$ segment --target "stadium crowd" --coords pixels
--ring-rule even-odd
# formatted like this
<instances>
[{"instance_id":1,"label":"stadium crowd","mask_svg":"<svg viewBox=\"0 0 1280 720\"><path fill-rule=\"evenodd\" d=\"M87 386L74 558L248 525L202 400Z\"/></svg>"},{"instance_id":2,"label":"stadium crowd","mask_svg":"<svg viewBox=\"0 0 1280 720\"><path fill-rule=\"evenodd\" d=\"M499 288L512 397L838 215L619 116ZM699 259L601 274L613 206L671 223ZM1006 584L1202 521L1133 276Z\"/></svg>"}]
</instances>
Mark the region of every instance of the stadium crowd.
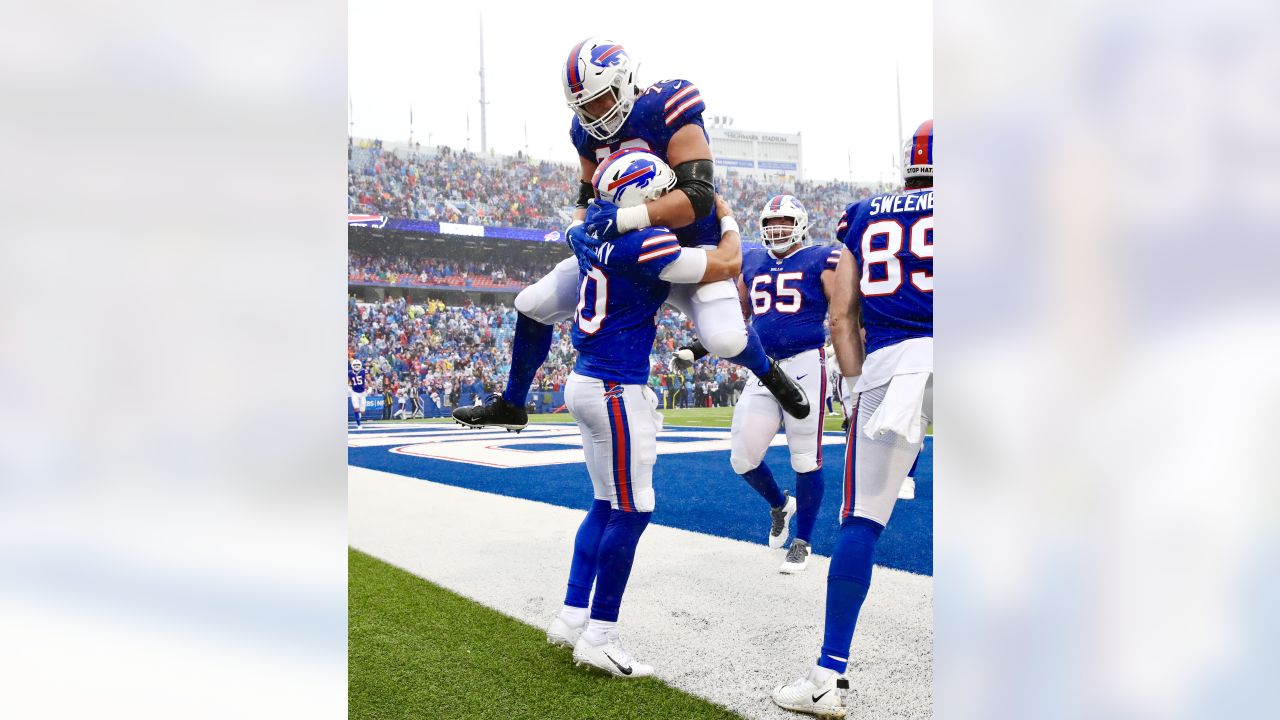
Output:
<instances>
[{"instance_id":1,"label":"stadium crowd","mask_svg":"<svg viewBox=\"0 0 1280 720\"><path fill-rule=\"evenodd\" d=\"M416 152L410 161L384 149L380 140L353 142L349 171L349 213L376 214L446 222L562 230L568 222L577 190L579 168L572 165L527 159L521 154L486 159L469 152L442 147ZM717 180L717 189L739 216L746 240L756 239L756 215L771 196L786 192L799 198L811 216L811 238L816 242L832 242L838 217L848 204L893 187L851 186L844 182L768 181L745 175L731 175Z\"/></svg>"},{"instance_id":2,"label":"stadium crowd","mask_svg":"<svg viewBox=\"0 0 1280 720\"><path fill-rule=\"evenodd\" d=\"M437 258L348 252L348 280L353 283L376 283L413 286L451 285L522 288L551 270L552 265L530 267L528 262L516 266L510 263L463 261Z\"/></svg>"},{"instance_id":3,"label":"stadium crowd","mask_svg":"<svg viewBox=\"0 0 1280 720\"><path fill-rule=\"evenodd\" d=\"M388 299L380 303L360 303L352 296L348 299L349 357L361 359L370 372L372 384L369 393L381 395L388 401L403 396L411 400L422 397L425 405L443 409L482 401L485 395L503 390L507 376L516 311L505 304L448 306L436 299L420 305L406 303L404 298ZM745 385L745 372L727 361L707 357L685 373L675 374L668 369L672 352L693 340L692 323L666 306L658 316L657 336L651 358L652 377L650 383L665 408L731 406ZM570 320L557 324L548 358L536 376L533 385L534 394L561 391L576 359L570 336ZM392 411L388 406L384 416L390 418Z\"/></svg>"}]
</instances>

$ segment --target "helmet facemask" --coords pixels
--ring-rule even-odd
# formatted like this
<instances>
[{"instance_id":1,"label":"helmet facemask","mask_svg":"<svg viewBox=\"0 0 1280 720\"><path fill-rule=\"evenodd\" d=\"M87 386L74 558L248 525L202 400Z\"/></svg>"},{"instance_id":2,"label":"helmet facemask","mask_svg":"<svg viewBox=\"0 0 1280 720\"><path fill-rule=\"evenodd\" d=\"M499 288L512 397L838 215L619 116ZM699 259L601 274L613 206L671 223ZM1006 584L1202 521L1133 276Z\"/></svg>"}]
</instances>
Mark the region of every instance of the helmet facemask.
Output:
<instances>
[{"instance_id":1,"label":"helmet facemask","mask_svg":"<svg viewBox=\"0 0 1280 720\"><path fill-rule=\"evenodd\" d=\"M804 241L807 230L807 226L796 224L796 217L785 215L776 215L762 219L760 231L762 243L769 251L776 255L783 255L793 247L800 244ZM764 224L770 219L785 217L792 220L792 224Z\"/></svg>"},{"instance_id":2,"label":"helmet facemask","mask_svg":"<svg viewBox=\"0 0 1280 720\"><path fill-rule=\"evenodd\" d=\"M574 102L568 102L569 106L577 116L583 129L598 140L606 140L614 136L622 127L634 106L636 90L633 80L634 71L630 69L615 74L611 83L593 96ZM598 118L593 117L586 109L587 105L606 94L611 92L615 102L612 107Z\"/></svg>"}]
</instances>

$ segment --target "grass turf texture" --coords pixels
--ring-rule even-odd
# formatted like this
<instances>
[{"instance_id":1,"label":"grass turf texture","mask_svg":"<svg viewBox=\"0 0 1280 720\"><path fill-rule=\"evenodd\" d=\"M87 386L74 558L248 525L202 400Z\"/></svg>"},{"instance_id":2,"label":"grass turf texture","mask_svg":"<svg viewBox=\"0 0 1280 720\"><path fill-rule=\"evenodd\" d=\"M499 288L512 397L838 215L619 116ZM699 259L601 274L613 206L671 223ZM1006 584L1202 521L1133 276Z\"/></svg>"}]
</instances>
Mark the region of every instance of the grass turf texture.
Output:
<instances>
[{"instance_id":1,"label":"grass turf texture","mask_svg":"<svg viewBox=\"0 0 1280 720\"><path fill-rule=\"evenodd\" d=\"M572 665L571 650L550 646L540 631L353 549L349 551L349 719L468 718L519 719L638 718L739 718L729 710L671 688L657 679L620 679Z\"/></svg>"},{"instance_id":2,"label":"grass turf texture","mask_svg":"<svg viewBox=\"0 0 1280 720\"><path fill-rule=\"evenodd\" d=\"M671 426L710 427L730 428L733 410L732 406L724 408L705 408L665 409L660 411L664 417L664 425ZM529 414L529 423L574 423L572 416L566 412L551 414ZM367 420L363 425L370 426L387 424L392 425L402 422L453 422L452 418L435 418L424 420L402 421L398 420L386 421ZM824 431L841 431L842 415L827 415L825 418Z\"/></svg>"}]
</instances>

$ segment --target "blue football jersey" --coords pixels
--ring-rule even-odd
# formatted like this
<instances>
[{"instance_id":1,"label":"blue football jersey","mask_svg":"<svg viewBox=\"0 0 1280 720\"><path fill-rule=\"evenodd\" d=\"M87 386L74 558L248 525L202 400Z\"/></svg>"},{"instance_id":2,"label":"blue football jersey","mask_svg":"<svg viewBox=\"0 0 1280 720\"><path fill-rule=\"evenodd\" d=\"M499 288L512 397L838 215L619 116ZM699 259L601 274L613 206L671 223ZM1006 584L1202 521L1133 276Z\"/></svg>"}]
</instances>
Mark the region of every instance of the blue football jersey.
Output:
<instances>
[{"instance_id":1,"label":"blue football jersey","mask_svg":"<svg viewBox=\"0 0 1280 720\"><path fill-rule=\"evenodd\" d=\"M681 248L675 235L666 227L651 227L626 233L615 240L594 248L583 242L584 228L578 225L569 232L569 239L579 263L579 298L572 331L572 341L579 354L573 371L583 376L626 384L646 384L649 373L649 360L656 333L655 317L668 295L671 284L659 278L660 271L678 257Z\"/></svg>"},{"instance_id":2,"label":"blue football jersey","mask_svg":"<svg viewBox=\"0 0 1280 720\"><path fill-rule=\"evenodd\" d=\"M366 384L368 376L368 371L364 368L358 373L350 369L348 371L349 381L351 388L357 392L364 392L366 388Z\"/></svg>"},{"instance_id":3,"label":"blue football jersey","mask_svg":"<svg viewBox=\"0 0 1280 720\"><path fill-rule=\"evenodd\" d=\"M584 131L576 114L571 123L571 139L579 155L598 164L615 151L630 148L639 148L652 152L666 162L668 143L676 131L689 124L695 124L705 132L702 116L705 107L698 89L689 81L676 79L658 82L648 88L637 97L631 112L617 134L608 142L599 140ZM689 225L673 231L683 246L717 245L720 238L719 224L712 212Z\"/></svg>"},{"instance_id":4,"label":"blue football jersey","mask_svg":"<svg viewBox=\"0 0 1280 720\"><path fill-rule=\"evenodd\" d=\"M800 249L783 258L776 258L765 249L753 248L743 252L742 277L752 311L752 322L768 355L779 359L824 346L826 337L824 322L829 306L821 281L822 271L836 268L841 248L830 246L809 246Z\"/></svg>"},{"instance_id":5,"label":"blue football jersey","mask_svg":"<svg viewBox=\"0 0 1280 720\"><path fill-rule=\"evenodd\" d=\"M860 270L862 321L866 331L866 350L867 354L908 339L933 336L933 187L871 197L848 206L838 225L836 234L852 252Z\"/></svg>"}]
</instances>

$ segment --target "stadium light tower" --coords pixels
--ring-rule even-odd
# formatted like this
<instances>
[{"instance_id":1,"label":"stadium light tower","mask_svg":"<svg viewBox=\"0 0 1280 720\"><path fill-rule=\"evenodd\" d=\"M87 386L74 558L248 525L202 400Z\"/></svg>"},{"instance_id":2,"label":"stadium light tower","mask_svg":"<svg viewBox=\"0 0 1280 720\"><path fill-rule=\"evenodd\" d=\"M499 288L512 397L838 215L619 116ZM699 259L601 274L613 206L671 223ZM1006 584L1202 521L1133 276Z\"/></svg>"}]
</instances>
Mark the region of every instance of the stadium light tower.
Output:
<instances>
[{"instance_id":1,"label":"stadium light tower","mask_svg":"<svg viewBox=\"0 0 1280 720\"><path fill-rule=\"evenodd\" d=\"M900 163L899 159L904 148L901 106L900 79L900 72L899 65L895 63L895 79L897 98L898 136L898 145L895 153L894 167L898 169L901 174L902 168L898 167Z\"/></svg>"},{"instance_id":2,"label":"stadium light tower","mask_svg":"<svg viewBox=\"0 0 1280 720\"><path fill-rule=\"evenodd\" d=\"M487 131L486 114L485 81L484 58L483 31L483 16L481 12L480 17L480 68L479 72L480 82L480 101L481 147L481 155L487 155Z\"/></svg>"}]
</instances>

